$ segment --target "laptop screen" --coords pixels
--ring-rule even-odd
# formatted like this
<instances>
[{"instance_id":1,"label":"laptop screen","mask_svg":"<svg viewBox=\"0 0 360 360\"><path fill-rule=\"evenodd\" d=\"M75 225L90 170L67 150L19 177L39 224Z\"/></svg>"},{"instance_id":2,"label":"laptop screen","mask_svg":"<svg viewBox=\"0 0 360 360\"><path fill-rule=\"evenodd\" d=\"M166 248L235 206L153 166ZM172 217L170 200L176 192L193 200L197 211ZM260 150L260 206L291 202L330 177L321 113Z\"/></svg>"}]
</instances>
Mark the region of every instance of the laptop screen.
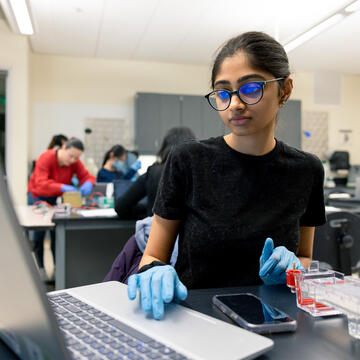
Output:
<instances>
[{"instance_id":1,"label":"laptop screen","mask_svg":"<svg viewBox=\"0 0 360 360\"><path fill-rule=\"evenodd\" d=\"M2 288L0 299L0 336L19 357L25 359L41 359L43 354L52 359L69 359L68 354L56 323L55 317L51 311L50 306L46 298L44 285L40 281L39 275L30 251L29 243L18 222L2 173L0 168L0 226L1 230L0 251L0 281Z\"/></svg>"}]
</instances>

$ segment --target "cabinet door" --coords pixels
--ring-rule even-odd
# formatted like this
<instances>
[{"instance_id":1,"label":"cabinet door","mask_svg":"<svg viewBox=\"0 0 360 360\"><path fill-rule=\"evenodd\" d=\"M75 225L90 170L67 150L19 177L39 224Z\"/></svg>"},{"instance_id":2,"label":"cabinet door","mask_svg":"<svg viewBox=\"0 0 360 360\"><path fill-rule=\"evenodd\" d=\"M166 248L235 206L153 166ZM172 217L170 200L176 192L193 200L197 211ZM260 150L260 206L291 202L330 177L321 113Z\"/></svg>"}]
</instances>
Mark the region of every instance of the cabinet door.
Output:
<instances>
[{"instance_id":1,"label":"cabinet door","mask_svg":"<svg viewBox=\"0 0 360 360\"><path fill-rule=\"evenodd\" d=\"M158 94L160 98L160 118L159 127L157 132L157 136L155 142L155 150L156 148L155 154L159 149L162 141L164 137L169 129L175 127L180 126L181 122L181 115L180 117L181 109L181 103L180 96L176 95Z\"/></svg>"},{"instance_id":2,"label":"cabinet door","mask_svg":"<svg viewBox=\"0 0 360 360\"><path fill-rule=\"evenodd\" d=\"M144 93L139 93L136 95L135 108L135 142L138 151L143 154L155 154L158 150L161 144L163 138L169 129L176 126L187 126L193 130L198 139L221 136L225 134L225 128L217 112L211 109L204 96L179 95Z\"/></svg>"},{"instance_id":3,"label":"cabinet door","mask_svg":"<svg viewBox=\"0 0 360 360\"><path fill-rule=\"evenodd\" d=\"M160 127L160 98L159 94L143 93L136 94L135 109L135 137L136 149L143 154L156 154L156 145L159 141L160 137L159 131Z\"/></svg>"},{"instance_id":4,"label":"cabinet door","mask_svg":"<svg viewBox=\"0 0 360 360\"><path fill-rule=\"evenodd\" d=\"M188 127L193 130L195 134L198 139L203 139L203 114L201 102L198 96L193 96L186 95L180 96L181 102L181 125Z\"/></svg>"},{"instance_id":5,"label":"cabinet door","mask_svg":"<svg viewBox=\"0 0 360 360\"><path fill-rule=\"evenodd\" d=\"M297 100L289 100L284 107L280 109L278 115L278 120L275 129L275 137L289 145L301 150L301 101Z\"/></svg>"},{"instance_id":6,"label":"cabinet door","mask_svg":"<svg viewBox=\"0 0 360 360\"><path fill-rule=\"evenodd\" d=\"M217 111L213 110L210 106L205 98L202 98L203 120L203 138L206 139L212 137L216 137L225 135L226 129L224 124Z\"/></svg>"},{"instance_id":7,"label":"cabinet door","mask_svg":"<svg viewBox=\"0 0 360 360\"><path fill-rule=\"evenodd\" d=\"M179 95L174 95L147 93L139 93L136 95L135 110L135 141L137 150L143 154L156 154L160 147L163 138L169 129L175 126L180 126L180 114L181 110L180 99Z\"/></svg>"},{"instance_id":8,"label":"cabinet door","mask_svg":"<svg viewBox=\"0 0 360 360\"><path fill-rule=\"evenodd\" d=\"M210 137L215 137L220 136L224 134L224 126L217 112L211 109L205 98L202 96L182 96L182 105L181 124L190 128L194 131L198 139L206 139Z\"/></svg>"}]
</instances>

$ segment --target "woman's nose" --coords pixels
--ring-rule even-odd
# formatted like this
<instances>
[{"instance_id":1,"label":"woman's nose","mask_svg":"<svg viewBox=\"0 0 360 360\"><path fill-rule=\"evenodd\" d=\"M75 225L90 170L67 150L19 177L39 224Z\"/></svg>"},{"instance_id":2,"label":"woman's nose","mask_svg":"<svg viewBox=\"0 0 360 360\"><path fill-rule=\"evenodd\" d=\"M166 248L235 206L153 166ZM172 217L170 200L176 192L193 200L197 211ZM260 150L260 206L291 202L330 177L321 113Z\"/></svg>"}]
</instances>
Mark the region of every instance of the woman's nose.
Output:
<instances>
[{"instance_id":1,"label":"woman's nose","mask_svg":"<svg viewBox=\"0 0 360 360\"><path fill-rule=\"evenodd\" d=\"M233 110L244 110L246 106L246 104L240 100L239 96L237 94L233 94L231 98L230 104L229 108Z\"/></svg>"}]
</instances>

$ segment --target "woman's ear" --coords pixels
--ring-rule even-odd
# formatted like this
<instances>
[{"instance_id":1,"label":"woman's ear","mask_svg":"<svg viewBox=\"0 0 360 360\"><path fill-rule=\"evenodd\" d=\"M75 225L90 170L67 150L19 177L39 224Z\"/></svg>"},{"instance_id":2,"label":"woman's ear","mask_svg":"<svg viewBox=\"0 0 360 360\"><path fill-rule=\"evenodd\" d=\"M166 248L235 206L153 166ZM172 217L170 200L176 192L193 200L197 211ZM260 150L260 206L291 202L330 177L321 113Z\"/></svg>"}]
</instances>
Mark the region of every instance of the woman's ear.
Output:
<instances>
[{"instance_id":1,"label":"woman's ear","mask_svg":"<svg viewBox=\"0 0 360 360\"><path fill-rule=\"evenodd\" d=\"M286 103L290 96L292 92L293 88L293 79L292 79L289 77L287 77L284 82L284 85L281 91L279 104L281 108L285 103Z\"/></svg>"}]
</instances>

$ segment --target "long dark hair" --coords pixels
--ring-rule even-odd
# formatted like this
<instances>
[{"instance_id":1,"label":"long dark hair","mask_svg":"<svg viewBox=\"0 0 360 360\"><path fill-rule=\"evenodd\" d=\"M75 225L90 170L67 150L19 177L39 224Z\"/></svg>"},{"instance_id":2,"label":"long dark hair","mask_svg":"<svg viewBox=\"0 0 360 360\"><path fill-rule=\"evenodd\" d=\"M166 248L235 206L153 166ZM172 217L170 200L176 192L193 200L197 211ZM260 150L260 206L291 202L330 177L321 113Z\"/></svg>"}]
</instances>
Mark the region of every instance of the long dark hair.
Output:
<instances>
[{"instance_id":1,"label":"long dark hair","mask_svg":"<svg viewBox=\"0 0 360 360\"><path fill-rule=\"evenodd\" d=\"M161 164L165 163L166 160L173 146L189 140L197 139L194 133L190 128L186 127L175 127L170 129L169 129L165 136L163 140L160 148L157 155Z\"/></svg>"},{"instance_id":2,"label":"long dark hair","mask_svg":"<svg viewBox=\"0 0 360 360\"><path fill-rule=\"evenodd\" d=\"M244 33L229 40L221 47L217 54L213 65L211 79L211 86L214 88L215 79L220 69L221 64L226 58L234 56L238 52L243 51L248 57L249 62L253 67L271 74L276 78L287 78L290 74L289 63L287 55L282 45L270 36L262 32L253 31ZM279 81L281 87L283 86L284 80Z\"/></svg>"},{"instance_id":3,"label":"long dark hair","mask_svg":"<svg viewBox=\"0 0 360 360\"><path fill-rule=\"evenodd\" d=\"M64 141L65 143L68 139L65 135L61 134L57 134L59 135L54 135L50 142L48 146L48 149L52 149L56 146L60 148L63 144Z\"/></svg>"},{"instance_id":4,"label":"long dark hair","mask_svg":"<svg viewBox=\"0 0 360 360\"><path fill-rule=\"evenodd\" d=\"M104 166L107 161L110 157L111 152L116 157L121 157L126 152L125 148L121 145L114 145L111 149L107 151L104 157L103 164L102 162L102 167Z\"/></svg>"}]
</instances>

